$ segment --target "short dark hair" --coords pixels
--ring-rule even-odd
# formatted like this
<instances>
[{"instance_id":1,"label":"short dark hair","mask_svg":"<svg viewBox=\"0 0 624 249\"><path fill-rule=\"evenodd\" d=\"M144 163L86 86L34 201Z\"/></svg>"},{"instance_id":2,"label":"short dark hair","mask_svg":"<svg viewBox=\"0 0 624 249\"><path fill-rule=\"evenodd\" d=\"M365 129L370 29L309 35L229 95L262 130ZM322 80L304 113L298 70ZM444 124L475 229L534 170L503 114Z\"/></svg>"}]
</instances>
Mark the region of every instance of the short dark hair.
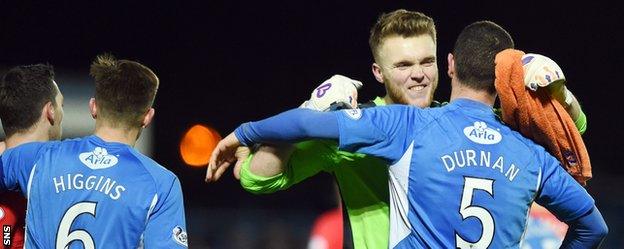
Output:
<instances>
[{"instance_id":1,"label":"short dark hair","mask_svg":"<svg viewBox=\"0 0 624 249\"><path fill-rule=\"evenodd\" d=\"M514 44L513 40L508 32L500 26L490 21L478 21L464 28L457 39L453 50L453 54L455 62L456 77L465 85L476 90L486 90L490 93L496 93L494 85L495 75L495 66L494 62L496 54L506 49L514 48Z\"/></svg>"},{"instance_id":2,"label":"short dark hair","mask_svg":"<svg viewBox=\"0 0 624 249\"><path fill-rule=\"evenodd\" d=\"M95 98L98 105L98 116L106 119L116 125L122 125L130 127L142 126L142 118L152 105L159 85L159 80L152 70L145 66L137 62L128 60L118 60L113 56L109 54L104 54L96 57L90 68L90 74L95 80Z\"/></svg>"},{"instance_id":3,"label":"short dark hair","mask_svg":"<svg viewBox=\"0 0 624 249\"><path fill-rule=\"evenodd\" d=\"M54 71L52 66L48 64L37 64L33 65L17 66L7 71L0 82L0 119L7 137L19 132L25 131L31 128L37 122L40 117L42 108L49 102L56 106L55 98L58 93L57 89L54 85Z\"/></svg>"}]
</instances>

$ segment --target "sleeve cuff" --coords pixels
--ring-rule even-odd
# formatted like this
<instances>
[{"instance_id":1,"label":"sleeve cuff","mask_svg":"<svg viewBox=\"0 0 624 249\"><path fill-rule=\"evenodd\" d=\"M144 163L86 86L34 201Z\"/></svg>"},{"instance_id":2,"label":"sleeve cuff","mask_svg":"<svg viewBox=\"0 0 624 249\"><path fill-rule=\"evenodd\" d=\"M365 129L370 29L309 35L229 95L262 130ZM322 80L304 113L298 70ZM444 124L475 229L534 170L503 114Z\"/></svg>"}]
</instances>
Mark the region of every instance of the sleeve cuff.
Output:
<instances>
[{"instance_id":1,"label":"sleeve cuff","mask_svg":"<svg viewBox=\"0 0 624 249\"><path fill-rule=\"evenodd\" d=\"M576 127L582 136L586 130L587 126L587 122L585 113L581 110L580 109L579 117L574 122Z\"/></svg>"}]
</instances>

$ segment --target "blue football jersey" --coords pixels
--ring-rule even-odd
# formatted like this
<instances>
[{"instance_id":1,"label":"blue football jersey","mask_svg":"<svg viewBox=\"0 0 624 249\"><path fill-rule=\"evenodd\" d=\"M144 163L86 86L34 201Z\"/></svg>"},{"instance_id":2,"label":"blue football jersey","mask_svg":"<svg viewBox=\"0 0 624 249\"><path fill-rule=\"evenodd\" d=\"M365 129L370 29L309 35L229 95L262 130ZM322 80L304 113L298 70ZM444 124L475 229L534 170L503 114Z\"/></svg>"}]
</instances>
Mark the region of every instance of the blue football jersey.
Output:
<instances>
[{"instance_id":1,"label":"blue football jersey","mask_svg":"<svg viewBox=\"0 0 624 249\"><path fill-rule=\"evenodd\" d=\"M385 159L389 164L390 218L390 248L518 248L526 226L529 209L533 200L547 208L563 221L575 220L593 209L594 201L588 194L560 165L558 161L540 146L504 125L495 115L489 105L466 99L458 99L441 108L420 109L415 107L400 105L336 112L339 128L341 149L369 154Z\"/></svg>"},{"instance_id":2,"label":"blue football jersey","mask_svg":"<svg viewBox=\"0 0 624 249\"><path fill-rule=\"evenodd\" d=\"M96 136L90 136L78 139L40 143L30 143L8 150L0 158L0 190L8 189L19 190L28 198L26 221L25 248L87 248L187 248L187 242L184 211L181 187L178 178L171 172L129 146L121 143L106 142Z\"/></svg>"}]
</instances>

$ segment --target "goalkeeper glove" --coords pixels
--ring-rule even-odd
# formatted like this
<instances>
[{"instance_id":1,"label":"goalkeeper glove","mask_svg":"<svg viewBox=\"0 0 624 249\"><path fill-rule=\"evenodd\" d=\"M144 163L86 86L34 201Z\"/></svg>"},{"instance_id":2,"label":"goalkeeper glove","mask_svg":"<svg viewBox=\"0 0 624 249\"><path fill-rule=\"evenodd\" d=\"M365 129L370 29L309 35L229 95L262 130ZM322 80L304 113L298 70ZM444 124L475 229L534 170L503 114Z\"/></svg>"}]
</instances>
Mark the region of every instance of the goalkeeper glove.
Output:
<instances>
[{"instance_id":1,"label":"goalkeeper glove","mask_svg":"<svg viewBox=\"0 0 624 249\"><path fill-rule=\"evenodd\" d=\"M334 109L349 109L357 107L357 90L362 87L362 82L340 75L335 75L330 78L319 85L312 93L310 99L304 102L300 107L321 111L328 111Z\"/></svg>"},{"instance_id":2,"label":"goalkeeper glove","mask_svg":"<svg viewBox=\"0 0 624 249\"><path fill-rule=\"evenodd\" d=\"M566 88L565 84L566 80L562 70L552 59L542 55L529 53L524 55L522 59L524 71L524 82L526 87L533 91L537 91L538 87L546 87L553 97L558 101L565 106L571 105L573 98L572 93Z\"/></svg>"}]
</instances>

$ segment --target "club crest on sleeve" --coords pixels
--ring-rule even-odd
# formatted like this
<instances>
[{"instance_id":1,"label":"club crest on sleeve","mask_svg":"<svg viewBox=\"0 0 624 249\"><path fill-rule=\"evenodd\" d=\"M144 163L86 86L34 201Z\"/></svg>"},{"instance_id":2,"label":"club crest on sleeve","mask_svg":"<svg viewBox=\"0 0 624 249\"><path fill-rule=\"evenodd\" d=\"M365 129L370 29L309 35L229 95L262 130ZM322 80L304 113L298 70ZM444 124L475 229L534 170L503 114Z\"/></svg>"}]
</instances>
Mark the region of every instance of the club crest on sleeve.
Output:
<instances>
[{"instance_id":1,"label":"club crest on sleeve","mask_svg":"<svg viewBox=\"0 0 624 249\"><path fill-rule=\"evenodd\" d=\"M175 241L179 244L188 247L188 240L186 231L184 231L181 227L177 226L172 230L172 236Z\"/></svg>"},{"instance_id":2,"label":"club crest on sleeve","mask_svg":"<svg viewBox=\"0 0 624 249\"><path fill-rule=\"evenodd\" d=\"M483 144L495 144L499 143L502 139L502 135L496 130L488 127L486 123L481 121L477 121L471 126L466 127L462 130L467 138L476 143Z\"/></svg>"},{"instance_id":3,"label":"club crest on sleeve","mask_svg":"<svg viewBox=\"0 0 624 249\"><path fill-rule=\"evenodd\" d=\"M81 153L79 156L80 161L88 167L92 169L103 169L111 167L118 163L118 158L113 155L109 155L106 149L99 147L95 147L94 151Z\"/></svg>"},{"instance_id":4,"label":"club crest on sleeve","mask_svg":"<svg viewBox=\"0 0 624 249\"><path fill-rule=\"evenodd\" d=\"M362 113L361 109L347 109L343 111L345 112L345 114L350 118L354 120L358 120L362 117Z\"/></svg>"}]
</instances>

